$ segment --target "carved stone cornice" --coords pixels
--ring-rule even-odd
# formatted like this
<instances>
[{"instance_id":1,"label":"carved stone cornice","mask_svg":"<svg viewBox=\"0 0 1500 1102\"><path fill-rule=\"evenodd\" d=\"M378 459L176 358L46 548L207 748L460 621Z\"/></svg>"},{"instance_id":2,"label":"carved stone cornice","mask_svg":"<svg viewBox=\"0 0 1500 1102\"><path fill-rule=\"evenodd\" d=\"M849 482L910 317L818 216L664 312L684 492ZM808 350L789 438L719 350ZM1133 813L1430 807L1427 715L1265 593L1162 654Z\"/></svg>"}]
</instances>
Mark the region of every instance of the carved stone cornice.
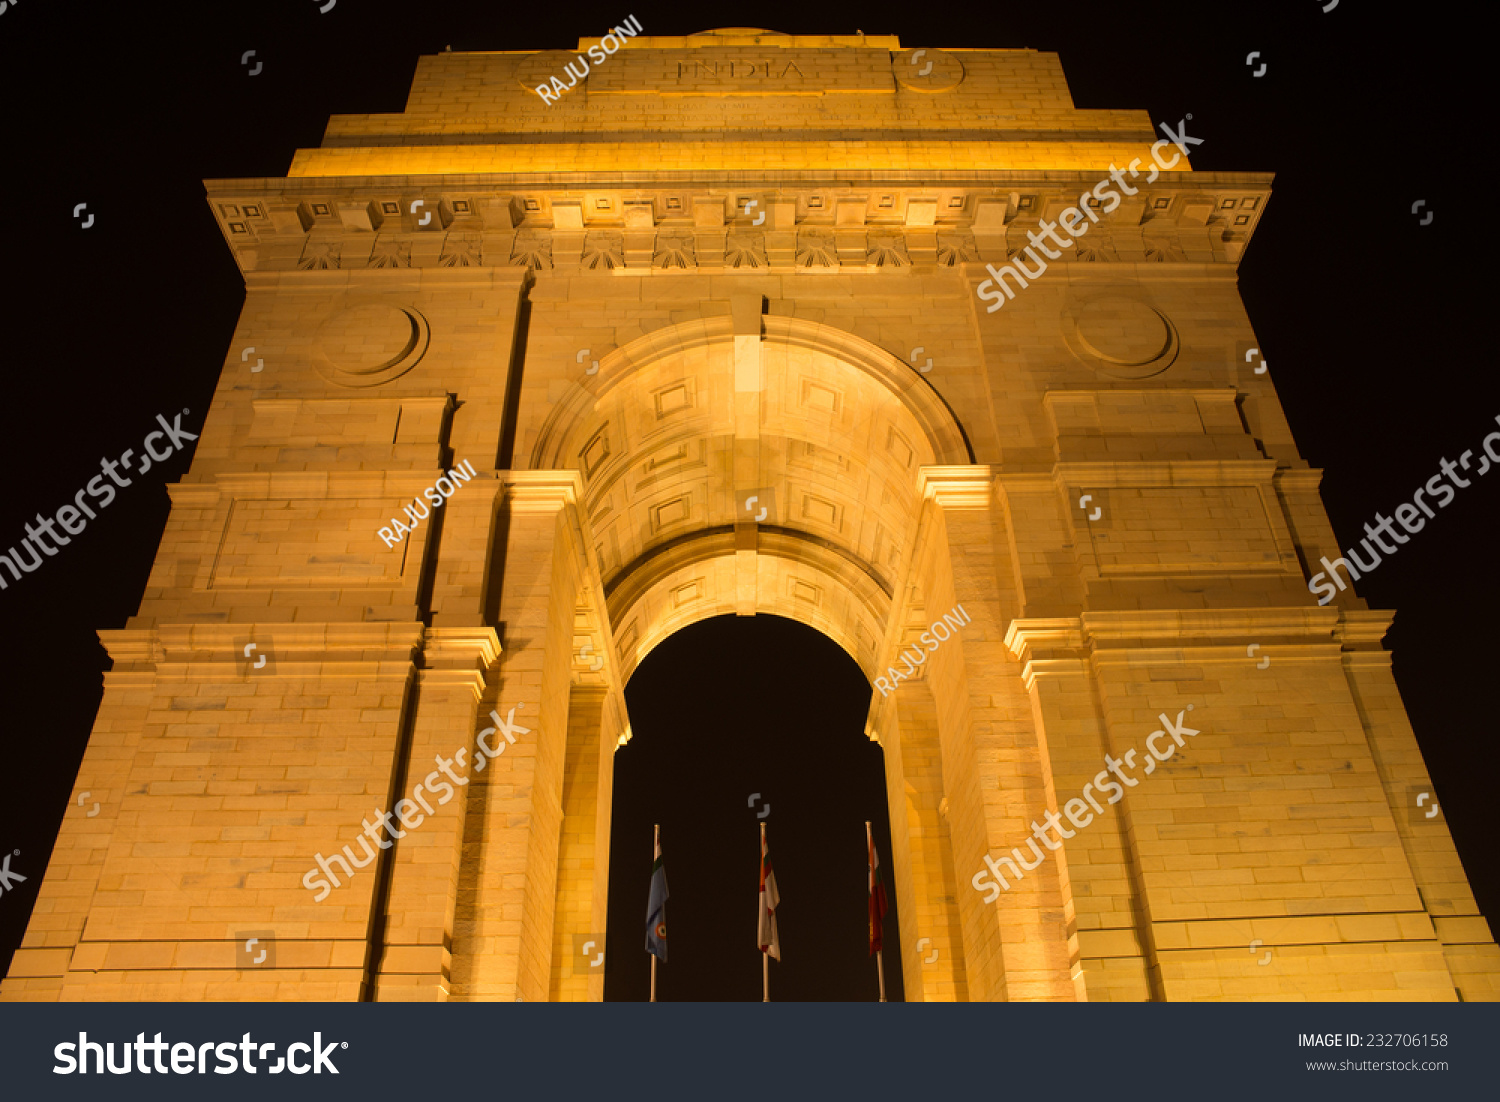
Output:
<instances>
[{"instance_id":1,"label":"carved stone cornice","mask_svg":"<svg viewBox=\"0 0 1500 1102\"><path fill-rule=\"evenodd\" d=\"M1347 624L1337 608L1298 608L1192 609L1129 610L1086 612L1077 618L1013 620L1004 639L1007 647L1023 665L1023 676L1029 688L1038 677L1085 675L1091 668L1190 665L1237 665L1274 655L1276 661L1337 659L1341 633L1351 632L1362 641L1378 638L1390 621L1389 613L1356 613L1359 623ZM1345 643L1344 659L1356 659L1372 654L1388 657L1383 651L1350 651ZM1247 654L1247 639L1263 647L1253 657Z\"/></svg>"},{"instance_id":2,"label":"carved stone cornice","mask_svg":"<svg viewBox=\"0 0 1500 1102\"><path fill-rule=\"evenodd\" d=\"M261 654L273 658L275 675L307 678L397 676L408 670L424 642L424 629L421 623L234 623L210 624L164 624L154 628L99 631L99 636L119 672L128 671L179 680L241 680L249 674L243 644L254 640Z\"/></svg>"},{"instance_id":3,"label":"carved stone cornice","mask_svg":"<svg viewBox=\"0 0 1500 1102\"><path fill-rule=\"evenodd\" d=\"M1250 485L1270 481L1277 473L1275 459L1236 459L1232 460L1183 460L1084 462L1058 462L1053 470L1060 484L1107 487L1122 486L1137 487L1216 486L1228 484Z\"/></svg>"},{"instance_id":4,"label":"carved stone cornice","mask_svg":"<svg viewBox=\"0 0 1500 1102\"><path fill-rule=\"evenodd\" d=\"M1331 643L1340 618L1339 609L1313 606L1300 608L1177 609L1092 611L1081 614L1080 621L1085 640L1095 651L1114 648L1195 647L1249 639L1266 643L1272 640Z\"/></svg>"},{"instance_id":5,"label":"carved stone cornice","mask_svg":"<svg viewBox=\"0 0 1500 1102\"><path fill-rule=\"evenodd\" d=\"M168 493L175 505L212 506L226 495L232 498L269 498L293 500L360 497L378 497L405 500L418 495L444 473L442 467L411 472L355 471L261 471L216 473L211 482L167 483ZM488 472L480 471L476 477L483 483Z\"/></svg>"},{"instance_id":6,"label":"carved stone cornice","mask_svg":"<svg viewBox=\"0 0 1500 1102\"><path fill-rule=\"evenodd\" d=\"M1029 229L1073 203L1105 174L1098 172L872 172L796 173L797 183L741 172L636 172L602 190L595 172L299 177L207 181L209 203L243 272L495 268L563 269L582 274L684 270L828 267L874 272L904 267L950 268L980 261L1004 262ZM1270 174L1171 172L1142 192L1144 201L1121 206L1057 263L1062 265L1158 260L1183 264L1237 264L1270 191ZM1251 223L1231 228L1230 214L1253 202Z\"/></svg>"}]
</instances>

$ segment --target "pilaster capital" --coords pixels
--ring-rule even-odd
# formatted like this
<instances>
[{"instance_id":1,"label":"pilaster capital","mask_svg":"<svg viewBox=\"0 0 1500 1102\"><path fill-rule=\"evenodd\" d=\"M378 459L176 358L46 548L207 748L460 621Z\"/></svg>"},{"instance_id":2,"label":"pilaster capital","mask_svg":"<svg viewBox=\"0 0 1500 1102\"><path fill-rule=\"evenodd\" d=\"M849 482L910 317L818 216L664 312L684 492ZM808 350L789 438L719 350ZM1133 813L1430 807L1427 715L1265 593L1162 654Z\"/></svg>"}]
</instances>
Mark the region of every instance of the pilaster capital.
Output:
<instances>
[{"instance_id":1,"label":"pilaster capital","mask_svg":"<svg viewBox=\"0 0 1500 1102\"><path fill-rule=\"evenodd\" d=\"M1084 647L1084 631L1082 621L1077 618L1048 618L1018 619L1012 620L1004 639L1006 646L1016 658L1024 664L1060 656L1071 659L1080 658Z\"/></svg>"},{"instance_id":2,"label":"pilaster capital","mask_svg":"<svg viewBox=\"0 0 1500 1102\"><path fill-rule=\"evenodd\" d=\"M151 664L161 659L163 654L156 629L133 629L107 630L97 631L98 638L117 669L122 666L142 663Z\"/></svg>"},{"instance_id":3,"label":"pilaster capital","mask_svg":"<svg viewBox=\"0 0 1500 1102\"><path fill-rule=\"evenodd\" d=\"M1334 636L1347 650L1356 649L1374 650L1380 648L1380 644L1393 622L1395 613L1387 610L1371 610L1345 609L1334 629Z\"/></svg>"},{"instance_id":4,"label":"pilaster capital","mask_svg":"<svg viewBox=\"0 0 1500 1102\"><path fill-rule=\"evenodd\" d=\"M987 465L926 465L918 470L918 492L924 500L930 499L946 510L968 510L987 509L991 503L991 468Z\"/></svg>"},{"instance_id":5,"label":"pilaster capital","mask_svg":"<svg viewBox=\"0 0 1500 1102\"><path fill-rule=\"evenodd\" d=\"M507 486L507 495L513 513L550 513L578 503L583 493L582 476L577 470L532 470L503 472L502 476Z\"/></svg>"},{"instance_id":6,"label":"pilaster capital","mask_svg":"<svg viewBox=\"0 0 1500 1102\"><path fill-rule=\"evenodd\" d=\"M1278 489L1308 493L1316 492L1320 485L1323 472L1322 468L1282 468L1277 471L1273 480Z\"/></svg>"},{"instance_id":7,"label":"pilaster capital","mask_svg":"<svg viewBox=\"0 0 1500 1102\"><path fill-rule=\"evenodd\" d=\"M423 635L423 652L427 669L470 669L487 670L497 661L503 650L496 629L486 626L449 626L427 628Z\"/></svg>"},{"instance_id":8,"label":"pilaster capital","mask_svg":"<svg viewBox=\"0 0 1500 1102\"><path fill-rule=\"evenodd\" d=\"M443 690L452 691L467 691L476 702L482 699L487 683L483 672L478 670L450 668L421 669L417 674L419 683L424 690L433 691Z\"/></svg>"}]
</instances>

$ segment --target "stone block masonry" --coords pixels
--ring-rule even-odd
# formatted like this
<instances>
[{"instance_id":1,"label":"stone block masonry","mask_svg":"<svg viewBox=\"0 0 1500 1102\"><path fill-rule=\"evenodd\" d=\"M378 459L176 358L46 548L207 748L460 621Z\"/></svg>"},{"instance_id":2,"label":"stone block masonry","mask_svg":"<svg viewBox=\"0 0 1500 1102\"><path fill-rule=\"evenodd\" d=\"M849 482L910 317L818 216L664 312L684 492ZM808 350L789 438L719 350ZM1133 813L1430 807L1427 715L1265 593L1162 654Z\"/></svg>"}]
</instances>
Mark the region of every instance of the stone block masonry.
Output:
<instances>
[{"instance_id":1,"label":"stone block masonry","mask_svg":"<svg viewBox=\"0 0 1500 1102\"><path fill-rule=\"evenodd\" d=\"M864 731L882 747L892 847L889 875L909 999L938 1001L1489 1000L1500 998L1500 958L1442 816L1412 815L1410 792L1436 796L1381 643L1392 617L1330 580L1320 607L1302 566L1339 555L1313 470L1299 453L1269 374L1246 369L1244 349L1262 347L1238 294L1238 266L1268 211L1269 172L1195 172L1183 120L1164 145L1145 111L1076 109L1058 55L1025 49L909 49L888 35L784 35L745 27L654 38L620 28L618 52L488 51L422 57L404 112L337 116L283 178L208 180L209 208L246 283L245 301L137 615L102 637L114 665L47 869L23 944L0 988L0 1000L600 1000L603 970L576 967L572 947L607 929L614 754L635 736L623 687L663 639L709 616L794 618L832 639L873 686ZM977 290L1037 242L1053 272L991 314ZM1155 142L1158 172L1093 192L1111 166L1145 163ZM1115 206L1096 222L1076 204L1083 191ZM243 647L255 641L275 659L247 674ZM1005 880L963 889L988 857ZM250 937L275 946L259 964L244 951ZM571 93L551 83L574 61Z\"/></svg>"},{"instance_id":2,"label":"stone block masonry","mask_svg":"<svg viewBox=\"0 0 1500 1102\"><path fill-rule=\"evenodd\" d=\"M441 507L462 485L474 476L475 470L467 460L451 470L424 491L422 497L413 498L414 506L404 506L402 511L411 525L403 524L399 518L392 518L392 526L380 528L378 534L390 547L396 546L416 529L422 520L430 516L430 507L422 501L424 497L435 508Z\"/></svg>"}]
</instances>

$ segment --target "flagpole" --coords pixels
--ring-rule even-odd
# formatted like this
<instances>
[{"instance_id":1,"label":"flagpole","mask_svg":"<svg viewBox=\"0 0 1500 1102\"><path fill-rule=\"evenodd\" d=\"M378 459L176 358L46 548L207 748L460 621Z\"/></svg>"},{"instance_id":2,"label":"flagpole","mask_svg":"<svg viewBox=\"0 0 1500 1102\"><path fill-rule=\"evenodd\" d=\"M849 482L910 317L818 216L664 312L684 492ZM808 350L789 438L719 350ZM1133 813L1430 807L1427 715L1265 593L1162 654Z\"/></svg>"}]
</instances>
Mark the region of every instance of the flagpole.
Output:
<instances>
[{"instance_id":1,"label":"flagpole","mask_svg":"<svg viewBox=\"0 0 1500 1102\"><path fill-rule=\"evenodd\" d=\"M877 950L876 954L879 983L879 1001L883 1003L887 1001L886 997L883 970L883 950ZM867 855L872 852L871 821L865 821L867 840Z\"/></svg>"},{"instance_id":2,"label":"flagpole","mask_svg":"<svg viewBox=\"0 0 1500 1102\"><path fill-rule=\"evenodd\" d=\"M763 1002L769 1003L769 952L762 948L763 966ZM762 845L762 852L761 861L764 862L766 824L763 821L760 825L760 837Z\"/></svg>"},{"instance_id":3,"label":"flagpole","mask_svg":"<svg viewBox=\"0 0 1500 1102\"><path fill-rule=\"evenodd\" d=\"M656 999L656 980L657 956L652 952L651 957L650 996L649 1001L654 1003ZM654 824L653 863L655 856L655 852L659 845L659 835L660 829L659 824Z\"/></svg>"}]
</instances>

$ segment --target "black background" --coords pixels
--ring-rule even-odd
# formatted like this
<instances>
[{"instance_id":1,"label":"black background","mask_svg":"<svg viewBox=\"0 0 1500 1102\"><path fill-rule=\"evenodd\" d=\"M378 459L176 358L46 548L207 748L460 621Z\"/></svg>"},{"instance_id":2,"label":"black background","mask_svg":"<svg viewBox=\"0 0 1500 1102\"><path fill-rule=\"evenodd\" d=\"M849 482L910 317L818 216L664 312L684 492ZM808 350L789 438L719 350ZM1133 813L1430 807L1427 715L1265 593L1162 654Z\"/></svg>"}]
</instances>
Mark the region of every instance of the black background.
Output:
<instances>
[{"instance_id":1,"label":"black background","mask_svg":"<svg viewBox=\"0 0 1500 1102\"><path fill-rule=\"evenodd\" d=\"M188 408L187 429L200 426L242 302L243 285L203 197L202 178L283 176L295 148L317 146L330 113L400 112L419 53L570 47L635 13L647 35L683 34L740 22L792 33L897 33L905 46L1028 47L1060 53L1077 107L1143 109L1172 125L1191 111L1195 169L1275 171L1274 193L1239 270L1242 296L1304 459L1326 471L1321 489L1342 546L1493 428L1499 408L1492 342L1478 331L1488 297L1489 135L1474 124L1494 96L1478 84L1489 43L1460 4L1404 8L1345 0L1326 14L1316 0L1257 5L1071 3L1066 5L756 4L744 9L342 1L324 16L315 0L236 4L119 4L26 0L0 14L0 250L0 444L7 489L0 502L0 550L18 541L36 512L51 514L98 472L99 459L138 445L158 414ZM886 818L867 782L873 746L862 741L862 694L840 690L851 667L812 632L731 620L685 631L656 657L704 651L702 677L662 676L648 659L630 693L636 740L618 759L614 899L641 912L614 918L609 992L635 998L646 955L633 951L643 917L650 820L666 822L673 944L682 948L662 997L755 998L753 813L742 805L754 790L769 797L788 960L772 979L790 997L873 998L873 979L862 951L832 950L845 924L863 925L863 869L830 871L834 846L862 851L862 820ZM0 594L0 849L28 882L0 897L0 971L19 944L99 701L106 656L94 633L135 613L169 510L165 488L188 464L182 456L133 484L67 548ZM1500 877L1489 814L1499 758L1489 716L1497 596L1490 544L1497 480L1478 481L1358 587L1371 606L1400 611L1388 640L1402 694L1482 911L1500 914ZM777 748L817 736L821 775L803 779L777 766ZM738 756L710 763L693 747L717 738ZM719 982L698 967L715 952L736 957ZM678 732L649 729L645 716L678 717ZM251 48L265 68L251 79L239 58ZM777 728L799 712L827 727ZM1254 79L1244 57L1255 49L1269 71ZM85 231L71 213L83 201L96 222ZM696 907L714 932L685 930ZM1418 199L1435 218L1424 227L1410 209ZM820 976L795 975L817 958Z\"/></svg>"}]
</instances>

